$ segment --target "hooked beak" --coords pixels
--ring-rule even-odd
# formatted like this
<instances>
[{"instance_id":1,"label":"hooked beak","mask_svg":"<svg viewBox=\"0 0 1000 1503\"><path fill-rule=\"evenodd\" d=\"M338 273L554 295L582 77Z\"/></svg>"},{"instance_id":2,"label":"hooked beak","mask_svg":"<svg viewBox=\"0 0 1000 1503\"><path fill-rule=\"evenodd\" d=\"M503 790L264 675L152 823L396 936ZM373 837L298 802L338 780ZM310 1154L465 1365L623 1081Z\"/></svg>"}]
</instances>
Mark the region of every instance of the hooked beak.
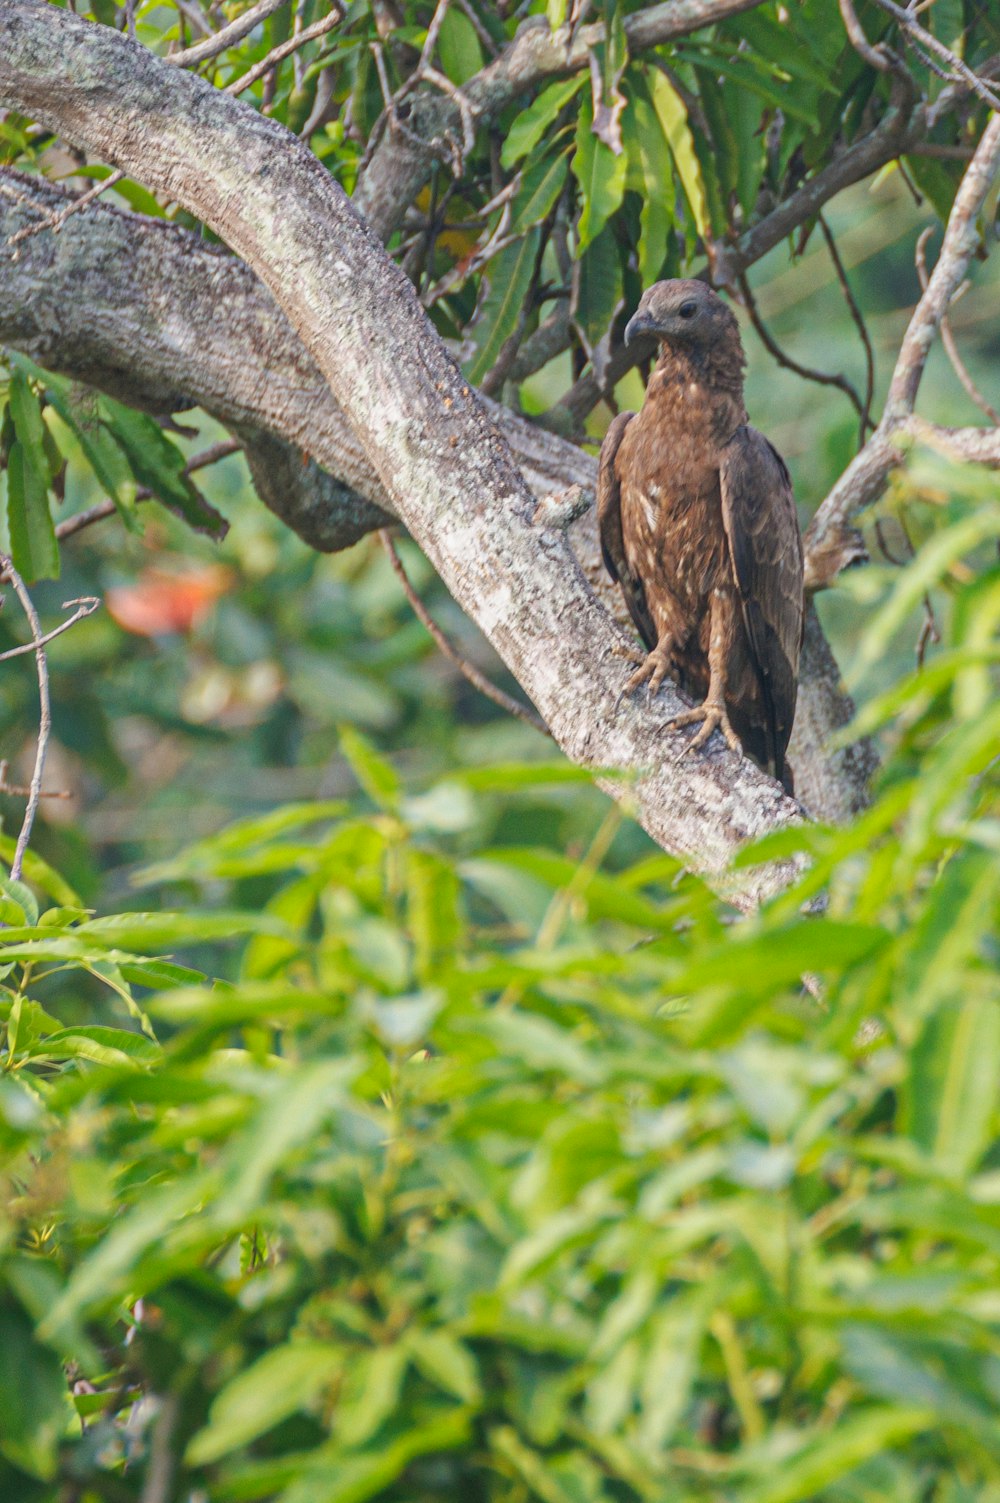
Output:
<instances>
[{"instance_id":1,"label":"hooked beak","mask_svg":"<svg viewBox=\"0 0 1000 1503\"><path fill-rule=\"evenodd\" d=\"M649 314L643 311L639 311L632 318L626 326L624 337L626 346L638 339L647 336L653 336L656 332L656 324Z\"/></svg>"}]
</instances>

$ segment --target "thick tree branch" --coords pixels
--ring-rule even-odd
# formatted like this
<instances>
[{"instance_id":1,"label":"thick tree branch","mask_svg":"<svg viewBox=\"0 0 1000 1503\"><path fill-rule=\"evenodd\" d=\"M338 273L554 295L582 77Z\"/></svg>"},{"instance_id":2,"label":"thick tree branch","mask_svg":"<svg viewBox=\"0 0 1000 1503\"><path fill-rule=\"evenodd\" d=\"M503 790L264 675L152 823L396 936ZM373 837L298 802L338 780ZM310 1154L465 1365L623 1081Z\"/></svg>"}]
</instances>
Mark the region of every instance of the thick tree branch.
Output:
<instances>
[{"instance_id":1,"label":"thick tree branch","mask_svg":"<svg viewBox=\"0 0 1000 1503\"><path fill-rule=\"evenodd\" d=\"M463 131L463 107L454 97L436 92L419 92L413 99L404 130L394 129L391 119L355 190L354 201L376 234L387 240L426 181L435 161L448 154L448 143ZM591 51L604 39L603 21L576 28L568 24L553 31L545 18L532 18L521 26L512 42L495 60L466 83L461 91L465 106L478 126L494 121L514 100L549 80L588 68ZM684 36L761 4L761 0L666 0L624 18L626 41L631 54Z\"/></svg>"},{"instance_id":2,"label":"thick tree branch","mask_svg":"<svg viewBox=\"0 0 1000 1503\"><path fill-rule=\"evenodd\" d=\"M506 444L439 341L408 283L312 153L283 128L112 31L35 0L8 0L0 9L0 99L178 201L221 235L265 280L328 382L400 515L463 607L478 622L532 699L569 757L580 764L621 770L597 779L632 808L654 838L749 904L788 880L794 868L786 862L759 871L725 875L733 854L746 840L801 817L801 810L778 786L716 743L706 755L676 760L689 738L663 726L684 702L672 691L611 717L622 679L621 634L587 586L564 535L533 526L534 502Z\"/></svg>"},{"instance_id":3,"label":"thick tree branch","mask_svg":"<svg viewBox=\"0 0 1000 1503\"><path fill-rule=\"evenodd\" d=\"M323 551L338 549L389 520L392 503L308 353L267 290L243 263L182 229L105 205L94 205L68 223L58 236L43 234L20 246L17 258L0 254L0 340L30 355L39 362L158 414L200 405L241 435L260 499L311 545ZM843 757L830 763L826 743L851 715L828 647L811 653L808 635L791 756L801 799L816 816L833 822L847 818L863 801L865 758ZM593 494L597 461L576 446L492 403L489 410L511 444L522 472L538 499L575 485ZM68 195L40 179L0 168L0 245L36 214L50 214ZM568 538L592 588L626 631L632 631L619 592L602 566L593 509L569 526Z\"/></svg>"}]
</instances>

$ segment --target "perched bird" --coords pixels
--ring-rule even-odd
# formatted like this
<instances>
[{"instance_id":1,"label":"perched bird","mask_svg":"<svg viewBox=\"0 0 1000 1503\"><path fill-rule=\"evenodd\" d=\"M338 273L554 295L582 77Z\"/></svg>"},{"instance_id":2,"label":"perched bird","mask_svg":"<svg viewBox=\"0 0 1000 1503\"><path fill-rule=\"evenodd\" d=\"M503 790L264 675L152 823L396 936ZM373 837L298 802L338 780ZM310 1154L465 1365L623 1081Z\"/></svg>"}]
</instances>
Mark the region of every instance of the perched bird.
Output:
<instances>
[{"instance_id":1,"label":"perched bird","mask_svg":"<svg viewBox=\"0 0 1000 1503\"><path fill-rule=\"evenodd\" d=\"M613 420L601 448L598 487L599 530L605 566L618 583L649 654L624 687L629 694L647 680L654 695L667 674L703 704L673 719L676 726L702 724L690 747L701 746L718 727L733 751L745 750L762 768L791 788L785 755L794 716L803 621L803 552L789 475L782 458L763 435L748 424L743 395L744 356L736 319L725 303L702 281L677 279L655 283L643 295L624 337L656 336L660 353L639 414L622 413Z\"/></svg>"}]
</instances>

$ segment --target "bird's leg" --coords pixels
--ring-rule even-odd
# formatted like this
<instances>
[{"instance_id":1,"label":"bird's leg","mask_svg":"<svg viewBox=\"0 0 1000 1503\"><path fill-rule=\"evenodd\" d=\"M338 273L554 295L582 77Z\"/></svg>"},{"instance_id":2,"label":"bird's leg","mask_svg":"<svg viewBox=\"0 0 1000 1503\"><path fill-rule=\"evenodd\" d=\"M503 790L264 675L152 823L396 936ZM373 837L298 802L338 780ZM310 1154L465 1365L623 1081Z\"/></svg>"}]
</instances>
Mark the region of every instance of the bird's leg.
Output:
<instances>
[{"instance_id":1,"label":"bird's leg","mask_svg":"<svg viewBox=\"0 0 1000 1503\"><path fill-rule=\"evenodd\" d=\"M661 634L655 648L645 656L639 655L632 661L638 661L639 665L629 678L617 697L612 714L612 718L616 715L623 700L628 697L645 682L649 681L649 694L651 699L656 694L664 679L671 672L674 640L670 634Z\"/></svg>"},{"instance_id":2,"label":"bird's leg","mask_svg":"<svg viewBox=\"0 0 1000 1503\"><path fill-rule=\"evenodd\" d=\"M701 722L701 729L679 755L683 756L703 746L716 728L721 731L729 748L742 757L743 751L742 745L729 719L725 704L727 646L733 640L732 621L735 604L729 592L717 588L713 591L710 608L709 683L705 700L702 705L672 717L668 724L671 728L680 728Z\"/></svg>"}]
</instances>

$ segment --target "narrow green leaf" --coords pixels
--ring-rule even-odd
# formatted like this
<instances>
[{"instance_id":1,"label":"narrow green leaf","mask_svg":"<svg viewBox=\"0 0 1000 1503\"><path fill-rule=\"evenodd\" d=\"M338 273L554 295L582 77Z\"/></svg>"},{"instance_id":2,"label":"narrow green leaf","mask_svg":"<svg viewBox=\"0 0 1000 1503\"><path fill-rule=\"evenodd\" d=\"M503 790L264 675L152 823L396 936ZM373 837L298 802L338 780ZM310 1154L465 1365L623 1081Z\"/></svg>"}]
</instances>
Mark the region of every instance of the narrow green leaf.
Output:
<instances>
[{"instance_id":1,"label":"narrow green leaf","mask_svg":"<svg viewBox=\"0 0 1000 1503\"><path fill-rule=\"evenodd\" d=\"M641 282L645 287L660 277L667 255L669 241L675 225L672 157L660 119L654 107L644 73L637 72L630 82L630 101L623 119L624 138L630 161L642 183L642 207L640 215L639 268Z\"/></svg>"},{"instance_id":2,"label":"narrow green leaf","mask_svg":"<svg viewBox=\"0 0 1000 1503\"><path fill-rule=\"evenodd\" d=\"M104 421L127 456L134 474L141 484L147 486L160 501L197 531L217 539L225 536L229 524L203 497L186 474L184 456L152 417L103 396L99 400L99 410Z\"/></svg>"},{"instance_id":3,"label":"narrow green leaf","mask_svg":"<svg viewBox=\"0 0 1000 1503\"><path fill-rule=\"evenodd\" d=\"M488 291L478 312L472 332L478 347L476 355L466 367L466 375L472 384L479 384L496 363L506 342L516 330L527 299L537 259L541 231L537 227L493 258L484 274L488 282Z\"/></svg>"},{"instance_id":4,"label":"narrow green leaf","mask_svg":"<svg viewBox=\"0 0 1000 1503\"><path fill-rule=\"evenodd\" d=\"M546 218L555 204L566 180L570 147L566 146L554 157L543 157L529 165L525 170L523 180L512 207L512 231L517 234L525 231Z\"/></svg>"},{"instance_id":5,"label":"narrow green leaf","mask_svg":"<svg viewBox=\"0 0 1000 1503\"><path fill-rule=\"evenodd\" d=\"M415 1365L428 1380L462 1402L472 1405L480 1403L483 1397L476 1361L467 1346L449 1332L442 1329L419 1329L410 1333L407 1339L407 1348Z\"/></svg>"},{"instance_id":6,"label":"narrow green leaf","mask_svg":"<svg viewBox=\"0 0 1000 1503\"><path fill-rule=\"evenodd\" d=\"M12 556L15 567L28 583L41 579L58 578L60 570L59 552L47 496L47 477L45 472L38 468L29 450L17 439L11 447L8 459L8 526Z\"/></svg>"},{"instance_id":7,"label":"narrow green leaf","mask_svg":"<svg viewBox=\"0 0 1000 1503\"><path fill-rule=\"evenodd\" d=\"M377 752L373 744L349 725L339 727L340 749L363 790L377 807L392 813L398 813L402 794L400 779L391 764Z\"/></svg>"},{"instance_id":8,"label":"narrow green leaf","mask_svg":"<svg viewBox=\"0 0 1000 1503\"><path fill-rule=\"evenodd\" d=\"M48 1481L55 1477L59 1445L67 1422L67 1386L60 1361L54 1352L37 1343L30 1319L19 1306L8 1300L0 1308L0 1349L4 1353L0 1365L0 1454L33 1477ZM25 1496L36 1491L25 1486Z\"/></svg>"},{"instance_id":9,"label":"narrow green leaf","mask_svg":"<svg viewBox=\"0 0 1000 1503\"><path fill-rule=\"evenodd\" d=\"M501 164L509 169L533 150L560 112L584 85L585 73L579 73L570 78L561 80L546 87L529 106L518 114L507 134L501 153Z\"/></svg>"},{"instance_id":10,"label":"narrow green leaf","mask_svg":"<svg viewBox=\"0 0 1000 1503\"><path fill-rule=\"evenodd\" d=\"M653 106L660 122L674 160L697 231L703 238L711 235L704 182L696 152L684 102L665 76L657 70L651 70L649 78Z\"/></svg>"},{"instance_id":11,"label":"narrow green leaf","mask_svg":"<svg viewBox=\"0 0 1000 1503\"><path fill-rule=\"evenodd\" d=\"M760 1485L744 1489L740 1497L747 1503L813 1503L826 1488L865 1462L925 1431L935 1429L936 1418L932 1410L908 1406L876 1408L846 1417L806 1447L804 1451L792 1459L785 1458L779 1468L771 1468L772 1475Z\"/></svg>"},{"instance_id":12,"label":"narrow green leaf","mask_svg":"<svg viewBox=\"0 0 1000 1503\"><path fill-rule=\"evenodd\" d=\"M238 1373L220 1392L213 1401L206 1426L197 1433L188 1446L185 1459L188 1466L204 1466L247 1444L299 1410L310 1406L336 1375L348 1368L348 1354L342 1346L326 1342L302 1341L278 1347Z\"/></svg>"},{"instance_id":13,"label":"narrow green leaf","mask_svg":"<svg viewBox=\"0 0 1000 1503\"><path fill-rule=\"evenodd\" d=\"M625 190L628 162L626 152L616 153L594 133L593 99L587 93L582 101L577 126L576 149L570 166L580 186L582 208L577 229L576 256L581 255L601 231L621 205Z\"/></svg>"}]
</instances>

